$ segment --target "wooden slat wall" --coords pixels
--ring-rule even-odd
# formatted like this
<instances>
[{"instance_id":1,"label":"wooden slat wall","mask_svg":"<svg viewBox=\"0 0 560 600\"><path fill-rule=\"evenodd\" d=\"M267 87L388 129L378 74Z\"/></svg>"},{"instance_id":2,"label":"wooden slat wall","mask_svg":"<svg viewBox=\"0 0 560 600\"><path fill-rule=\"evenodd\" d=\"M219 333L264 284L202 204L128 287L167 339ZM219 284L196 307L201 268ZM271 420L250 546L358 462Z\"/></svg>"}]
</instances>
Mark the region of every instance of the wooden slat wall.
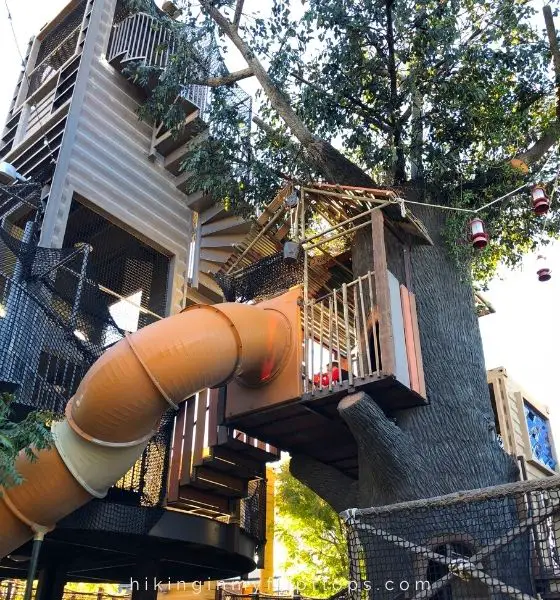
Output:
<instances>
[{"instance_id":1,"label":"wooden slat wall","mask_svg":"<svg viewBox=\"0 0 560 600\"><path fill-rule=\"evenodd\" d=\"M374 211L372 214L372 223L373 255L376 294L377 304L379 312L380 332L381 361L384 373L395 373L395 358L391 314L391 304L389 288L387 260L384 236L384 219L382 211Z\"/></svg>"}]
</instances>

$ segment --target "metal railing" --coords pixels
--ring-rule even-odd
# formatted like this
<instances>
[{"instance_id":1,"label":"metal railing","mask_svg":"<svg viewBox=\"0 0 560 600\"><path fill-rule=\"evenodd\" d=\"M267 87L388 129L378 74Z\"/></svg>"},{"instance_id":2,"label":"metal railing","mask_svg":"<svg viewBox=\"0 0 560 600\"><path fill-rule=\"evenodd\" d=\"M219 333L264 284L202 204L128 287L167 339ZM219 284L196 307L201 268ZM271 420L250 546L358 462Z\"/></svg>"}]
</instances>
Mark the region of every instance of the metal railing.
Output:
<instances>
[{"instance_id":1,"label":"metal railing","mask_svg":"<svg viewBox=\"0 0 560 600\"><path fill-rule=\"evenodd\" d=\"M104 592L101 587L98 592L81 592L69 590L65 590L61 600L130 600L130 594L120 595L116 595ZM23 600L25 591L25 582L21 580L9 579L0 581L0 600ZM34 587L32 598L35 598L36 590Z\"/></svg>"},{"instance_id":2,"label":"metal railing","mask_svg":"<svg viewBox=\"0 0 560 600\"><path fill-rule=\"evenodd\" d=\"M373 272L368 273L317 299L305 299L304 304L304 374L304 392L313 394L326 390L333 391L333 389L346 383L352 387L356 378L372 377L381 374L381 357L375 299L375 288Z\"/></svg>"},{"instance_id":3,"label":"metal railing","mask_svg":"<svg viewBox=\"0 0 560 600\"><path fill-rule=\"evenodd\" d=\"M71 58L75 55L81 27L79 25L38 65L37 65L29 76L29 81L28 98L32 95Z\"/></svg>"},{"instance_id":4,"label":"metal railing","mask_svg":"<svg viewBox=\"0 0 560 600\"><path fill-rule=\"evenodd\" d=\"M164 26L153 16L146 13L139 12L128 17L115 25L107 54L108 63L119 60L121 64L126 63L139 62L145 65L165 70L171 58L177 52L177 42L174 32ZM209 101L209 87L193 84L185 84L182 96L200 109L201 113L206 113Z\"/></svg>"}]
</instances>

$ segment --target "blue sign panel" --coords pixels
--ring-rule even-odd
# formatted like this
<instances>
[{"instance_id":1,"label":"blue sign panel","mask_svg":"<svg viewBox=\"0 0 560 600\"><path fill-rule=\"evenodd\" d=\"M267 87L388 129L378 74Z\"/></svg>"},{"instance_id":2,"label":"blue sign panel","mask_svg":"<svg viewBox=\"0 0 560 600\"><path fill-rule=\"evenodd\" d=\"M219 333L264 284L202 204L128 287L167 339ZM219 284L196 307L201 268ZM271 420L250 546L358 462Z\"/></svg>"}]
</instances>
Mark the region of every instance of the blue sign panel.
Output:
<instances>
[{"instance_id":1,"label":"blue sign panel","mask_svg":"<svg viewBox=\"0 0 560 600\"><path fill-rule=\"evenodd\" d=\"M525 401L524 407L532 453L532 457L548 468L555 470L557 464L553 454L549 421L532 407L530 404Z\"/></svg>"}]
</instances>

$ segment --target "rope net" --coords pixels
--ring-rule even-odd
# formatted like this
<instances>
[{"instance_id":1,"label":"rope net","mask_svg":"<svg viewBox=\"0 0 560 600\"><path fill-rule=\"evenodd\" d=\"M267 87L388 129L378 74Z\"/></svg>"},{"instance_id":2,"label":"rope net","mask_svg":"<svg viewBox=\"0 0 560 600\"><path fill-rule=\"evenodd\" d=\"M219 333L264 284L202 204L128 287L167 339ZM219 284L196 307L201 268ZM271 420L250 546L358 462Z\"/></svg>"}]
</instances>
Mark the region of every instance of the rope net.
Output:
<instances>
[{"instance_id":1,"label":"rope net","mask_svg":"<svg viewBox=\"0 0 560 600\"><path fill-rule=\"evenodd\" d=\"M304 262L302 257L295 262L285 262L283 251L266 257L234 274L217 273L214 276L222 291L227 302L245 302L283 292L303 281L304 273Z\"/></svg>"},{"instance_id":2,"label":"rope net","mask_svg":"<svg viewBox=\"0 0 560 600\"><path fill-rule=\"evenodd\" d=\"M502 599L531 600L540 597L550 597L560 583L560 560L557 537L560 530L560 479L556 478L504 486L428 500L372 509L352 510L343 513L347 528L350 563L350 574L347 596L352 600L371 598L393 600L403 598L448 600L457 599Z\"/></svg>"},{"instance_id":3,"label":"rope net","mask_svg":"<svg viewBox=\"0 0 560 600\"><path fill-rule=\"evenodd\" d=\"M124 332L115 322L110 309L115 303L115 297L103 291L96 281L96 270L93 264L84 260L84 248L51 249L38 247L36 236L31 234L29 241L22 241L23 231L12 224L9 232L0 227L0 390L15 393L14 411L21 416L34 409L51 411L58 416L63 416L66 404L76 391L82 379L95 360L109 347L123 338ZM107 501L137 506L161 506L165 500L169 450L174 414L168 414L163 419L159 432L151 441L143 455L124 478L118 482L108 495Z\"/></svg>"}]
</instances>

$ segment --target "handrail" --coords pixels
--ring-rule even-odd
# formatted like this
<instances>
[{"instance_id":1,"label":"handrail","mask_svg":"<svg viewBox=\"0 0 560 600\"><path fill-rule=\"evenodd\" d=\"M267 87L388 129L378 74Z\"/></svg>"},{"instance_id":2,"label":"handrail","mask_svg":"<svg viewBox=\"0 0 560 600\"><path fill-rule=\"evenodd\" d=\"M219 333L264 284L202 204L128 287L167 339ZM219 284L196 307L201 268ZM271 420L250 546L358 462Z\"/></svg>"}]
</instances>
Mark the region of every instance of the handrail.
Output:
<instances>
[{"instance_id":1,"label":"handrail","mask_svg":"<svg viewBox=\"0 0 560 600\"><path fill-rule=\"evenodd\" d=\"M158 20L148 13L138 12L126 18L114 26L112 36L107 53L107 59L110 64L119 57L121 63L126 63L138 61L151 66L165 70L172 54L175 50L175 36L171 30L163 26L156 28L152 25ZM209 87L186 83L183 87L182 97L200 109L201 113L205 113L208 106Z\"/></svg>"}]
</instances>

